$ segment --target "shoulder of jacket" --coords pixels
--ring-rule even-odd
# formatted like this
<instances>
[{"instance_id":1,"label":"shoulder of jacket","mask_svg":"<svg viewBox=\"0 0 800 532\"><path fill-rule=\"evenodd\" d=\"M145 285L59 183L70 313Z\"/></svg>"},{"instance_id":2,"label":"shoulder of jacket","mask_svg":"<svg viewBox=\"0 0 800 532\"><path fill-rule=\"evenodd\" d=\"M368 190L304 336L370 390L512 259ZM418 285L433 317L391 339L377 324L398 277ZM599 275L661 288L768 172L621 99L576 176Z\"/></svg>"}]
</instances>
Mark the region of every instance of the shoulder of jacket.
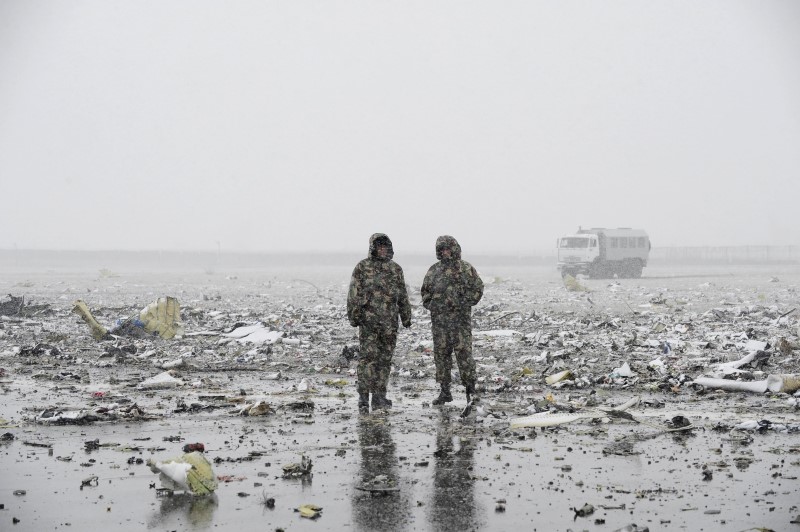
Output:
<instances>
[{"instance_id":1,"label":"shoulder of jacket","mask_svg":"<svg viewBox=\"0 0 800 532\"><path fill-rule=\"evenodd\" d=\"M363 259L357 263L355 267L355 271L360 271L370 266L370 260L368 257L367 259Z\"/></svg>"}]
</instances>

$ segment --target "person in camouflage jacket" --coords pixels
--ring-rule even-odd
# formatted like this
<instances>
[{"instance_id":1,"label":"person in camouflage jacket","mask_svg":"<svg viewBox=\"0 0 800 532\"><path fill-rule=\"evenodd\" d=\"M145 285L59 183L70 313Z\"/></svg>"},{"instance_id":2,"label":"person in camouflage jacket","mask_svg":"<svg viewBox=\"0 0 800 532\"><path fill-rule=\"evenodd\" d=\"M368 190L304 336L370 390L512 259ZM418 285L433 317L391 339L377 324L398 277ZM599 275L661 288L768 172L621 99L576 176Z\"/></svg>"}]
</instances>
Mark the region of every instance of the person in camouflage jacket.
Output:
<instances>
[{"instance_id":1,"label":"person in camouflage jacket","mask_svg":"<svg viewBox=\"0 0 800 532\"><path fill-rule=\"evenodd\" d=\"M353 272L348 292L347 311L350 326L359 327L360 354L357 369L358 380L359 410L369 409L369 394L372 393L372 409L390 408L392 403L386 396L392 356L396 347L399 317L404 327L411 327L411 308L401 266L393 261L393 249L391 240L385 234L377 233L370 236L368 257L357 264Z\"/></svg>"},{"instance_id":2,"label":"person in camouflage jacket","mask_svg":"<svg viewBox=\"0 0 800 532\"><path fill-rule=\"evenodd\" d=\"M450 389L452 362L452 357L454 353L462 382L466 389L467 401L475 394L476 376L476 368L472 353L471 307L479 302L483 294L483 283L474 267L467 262L461 259L461 248L454 237L447 235L438 237L436 243L436 256L439 261L430 267L424 279L421 291L423 306L430 311L434 346L434 358L436 369L436 381L440 384L441 392L432 404L439 405L453 400Z\"/></svg>"}]
</instances>

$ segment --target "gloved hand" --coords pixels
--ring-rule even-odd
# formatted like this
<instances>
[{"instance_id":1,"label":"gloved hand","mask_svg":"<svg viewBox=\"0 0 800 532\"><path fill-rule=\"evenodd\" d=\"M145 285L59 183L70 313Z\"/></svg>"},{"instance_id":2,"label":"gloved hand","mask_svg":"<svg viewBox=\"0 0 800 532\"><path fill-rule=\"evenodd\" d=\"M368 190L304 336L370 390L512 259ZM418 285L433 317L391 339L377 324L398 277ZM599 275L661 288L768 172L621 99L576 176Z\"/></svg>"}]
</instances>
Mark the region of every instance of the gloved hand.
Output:
<instances>
[{"instance_id":1,"label":"gloved hand","mask_svg":"<svg viewBox=\"0 0 800 532\"><path fill-rule=\"evenodd\" d=\"M363 321L363 312L359 310L354 311L352 315L349 320L351 326L354 327L359 327Z\"/></svg>"}]
</instances>

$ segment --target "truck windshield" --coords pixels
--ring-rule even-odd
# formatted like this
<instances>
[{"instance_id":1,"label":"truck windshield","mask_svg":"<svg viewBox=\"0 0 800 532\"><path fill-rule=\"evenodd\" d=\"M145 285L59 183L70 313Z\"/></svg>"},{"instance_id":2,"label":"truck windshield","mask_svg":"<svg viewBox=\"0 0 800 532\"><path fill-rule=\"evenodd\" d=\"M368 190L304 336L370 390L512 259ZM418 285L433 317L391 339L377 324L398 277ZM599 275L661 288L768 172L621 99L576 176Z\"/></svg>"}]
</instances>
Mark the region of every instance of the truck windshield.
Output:
<instances>
[{"instance_id":1,"label":"truck windshield","mask_svg":"<svg viewBox=\"0 0 800 532\"><path fill-rule=\"evenodd\" d=\"M560 239L560 248L589 248L589 239L581 237L568 237Z\"/></svg>"}]
</instances>

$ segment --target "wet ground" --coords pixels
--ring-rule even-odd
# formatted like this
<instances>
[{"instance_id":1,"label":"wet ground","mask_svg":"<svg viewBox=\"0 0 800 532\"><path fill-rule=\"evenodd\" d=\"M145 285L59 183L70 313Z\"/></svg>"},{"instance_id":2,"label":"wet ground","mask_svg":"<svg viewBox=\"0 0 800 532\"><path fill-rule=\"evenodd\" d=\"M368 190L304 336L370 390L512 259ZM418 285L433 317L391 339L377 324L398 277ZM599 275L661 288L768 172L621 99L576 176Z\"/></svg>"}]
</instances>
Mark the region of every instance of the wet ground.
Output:
<instances>
[{"instance_id":1,"label":"wet ground","mask_svg":"<svg viewBox=\"0 0 800 532\"><path fill-rule=\"evenodd\" d=\"M610 530L695 530L800 529L800 437L797 398L785 393L756 394L693 389L688 382L714 363L739 359L748 340L768 342L769 362L751 374L799 373L798 350L777 350L779 339L797 343L799 270L794 266L649 268L639 280L579 280L588 292L568 292L554 269L484 268L478 267L487 284L484 300L475 308L475 331L506 331L475 335L475 355L480 367L483 408L462 419L463 387L454 387L455 402L442 408L428 405L435 395L428 323L417 292L425 269L405 268L415 307L415 326L401 332L389 394L396 401L390 412L357 413L352 362L341 361L342 348L358 342L343 316L349 271L335 268L219 272L157 273L94 271L5 272L0 291L49 307L24 316L7 316L0 320L0 422L13 439L0 443L0 530L120 529L187 530L222 529L257 530ZM83 299L105 325L131 314L164 294L179 299L188 336L177 340L121 338L97 342L71 309L74 299ZM142 462L181 456L184 443L202 442L220 483L214 497L161 496L159 477ZM635 396L641 403L627 411L637 420L602 416L556 427L508 430L509 420L542 409L579 411L622 404ZM286 341L268 346L243 344L219 336L239 323L259 322L283 333ZM174 389L142 390L137 386L177 359L176 374L187 384ZM80 425L44 423L39 414L48 410L101 412ZM311 476L282 479L282 467L304 455L313 461ZM243 404L266 400L273 412L262 416L239 416ZM576 373L574 381L548 386L543 377L566 368ZM294 509L309 502L323 508L317 520L303 519ZM670 433L667 422L681 414L695 429ZM736 430L736 424L769 419L759 430ZM616 378L613 372L627 361L636 377ZM145 416L124 415L119 407L134 403ZM647 369L660 356L666 370ZM575 514L588 503L594 513Z\"/></svg>"}]
</instances>

